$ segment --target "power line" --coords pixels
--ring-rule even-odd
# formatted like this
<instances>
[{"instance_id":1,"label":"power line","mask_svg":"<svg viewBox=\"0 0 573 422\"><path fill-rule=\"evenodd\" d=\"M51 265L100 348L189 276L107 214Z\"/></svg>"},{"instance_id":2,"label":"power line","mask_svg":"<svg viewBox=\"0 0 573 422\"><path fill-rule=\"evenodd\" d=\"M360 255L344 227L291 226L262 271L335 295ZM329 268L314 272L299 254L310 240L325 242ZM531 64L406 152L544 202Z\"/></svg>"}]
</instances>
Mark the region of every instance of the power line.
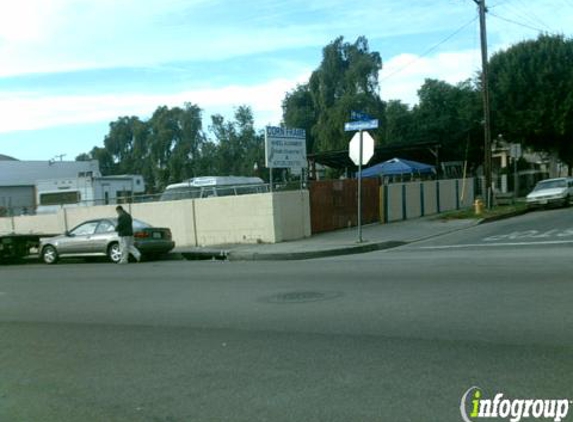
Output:
<instances>
[{"instance_id":1,"label":"power line","mask_svg":"<svg viewBox=\"0 0 573 422\"><path fill-rule=\"evenodd\" d=\"M418 61L422 58L428 55L439 47L443 44L448 41L477 20L477 15L474 18L466 23L460 27L455 31L442 40L425 51L414 59L410 61L403 66L399 68L382 78L380 82L384 81L390 78Z\"/></svg>"},{"instance_id":2,"label":"power line","mask_svg":"<svg viewBox=\"0 0 573 422\"><path fill-rule=\"evenodd\" d=\"M537 31L542 33L548 31L545 29L543 29L536 27L523 23L507 18L498 15L490 11L489 14L490 15L504 21L520 26Z\"/></svg>"},{"instance_id":3,"label":"power line","mask_svg":"<svg viewBox=\"0 0 573 422\"><path fill-rule=\"evenodd\" d=\"M527 7L528 5L523 1L525 0L518 0L519 2L526 10L527 15L532 17L532 19L546 28L550 31L552 31L552 28L547 25L541 18L532 11L527 12Z\"/></svg>"},{"instance_id":4,"label":"power line","mask_svg":"<svg viewBox=\"0 0 573 422\"><path fill-rule=\"evenodd\" d=\"M504 5L508 1L510 0L500 0L500 1L493 5L489 6L488 5L488 10L491 9L498 7L502 5Z\"/></svg>"},{"instance_id":5,"label":"power line","mask_svg":"<svg viewBox=\"0 0 573 422\"><path fill-rule=\"evenodd\" d=\"M518 19L528 25L534 26L539 23L536 22L522 10L524 5L519 6L515 3L520 0L510 0L502 6L508 12L505 14L510 14L514 20ZM500 8L496 10L499 12Z\"/></svg>"}]
</instances>

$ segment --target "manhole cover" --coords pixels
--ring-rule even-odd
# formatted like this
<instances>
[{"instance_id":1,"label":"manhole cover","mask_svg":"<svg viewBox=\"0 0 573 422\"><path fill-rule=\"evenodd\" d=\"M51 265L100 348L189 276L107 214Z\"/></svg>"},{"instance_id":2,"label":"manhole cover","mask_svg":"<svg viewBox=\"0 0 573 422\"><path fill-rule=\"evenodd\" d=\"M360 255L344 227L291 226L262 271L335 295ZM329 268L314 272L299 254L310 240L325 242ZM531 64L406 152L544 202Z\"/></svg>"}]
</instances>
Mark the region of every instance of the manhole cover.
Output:
<instances>
[{"instance_id":1,"label":"manhole cover","mask_svg":"<svg viewBox=\"0 0 573 422\"><path fill-rule=\"evenodd\" d=\"M273 303L301 303L314 302L328 300L337 298L343 295L341 292L327 292L305 291L296 291L292 292L282 293L263 298L263 301Z\"/></svg>"}]
</instances>

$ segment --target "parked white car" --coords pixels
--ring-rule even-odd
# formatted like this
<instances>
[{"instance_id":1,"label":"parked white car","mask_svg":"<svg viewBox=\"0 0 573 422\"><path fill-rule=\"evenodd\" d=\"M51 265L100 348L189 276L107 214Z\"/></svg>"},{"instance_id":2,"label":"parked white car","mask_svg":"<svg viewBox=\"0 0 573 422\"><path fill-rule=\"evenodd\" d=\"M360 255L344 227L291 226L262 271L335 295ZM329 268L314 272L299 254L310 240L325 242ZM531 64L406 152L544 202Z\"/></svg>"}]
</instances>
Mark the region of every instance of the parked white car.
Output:
<instances>
[{"instance_id":1,"label":"parked white car","mask_svg":"<svg viewBox=\"0 0 573 422\"><path fill-rule=\"evenodd\" d=\"M562 206L566 206L570 205L573 198L573 178L557 178L553 179L549 179L538 182L532 191L526 196L526 202L529 207Z\"/></svg>"}]
</instances>

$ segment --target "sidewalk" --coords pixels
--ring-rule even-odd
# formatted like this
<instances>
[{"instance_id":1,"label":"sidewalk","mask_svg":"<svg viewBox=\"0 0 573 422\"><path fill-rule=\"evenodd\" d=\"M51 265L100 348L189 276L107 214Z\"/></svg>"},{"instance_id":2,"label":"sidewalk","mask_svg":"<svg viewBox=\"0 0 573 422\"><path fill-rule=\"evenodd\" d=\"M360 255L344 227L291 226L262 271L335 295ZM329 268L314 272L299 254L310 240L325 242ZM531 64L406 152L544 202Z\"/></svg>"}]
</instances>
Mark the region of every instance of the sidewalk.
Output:
<instances>
[{"instance_id":1,"label":"sidewalk","mask_svg":"<svg viewBox=\"0 0 573 422\"><path fill-rule=\"evenodd\" d=\"M361 253L391 248L445 234L477 225L482 221L476 219L448 220L443 220L436 216L385 224L372 224L363 226L363 243L358 243L358 231L356 227L316 235L305 239L274 244L247 244L214 246L202 248L176 248L174 252L180 254L187 260L208 259L251 260L298 260Z\"/></svg>"}]
</instances>

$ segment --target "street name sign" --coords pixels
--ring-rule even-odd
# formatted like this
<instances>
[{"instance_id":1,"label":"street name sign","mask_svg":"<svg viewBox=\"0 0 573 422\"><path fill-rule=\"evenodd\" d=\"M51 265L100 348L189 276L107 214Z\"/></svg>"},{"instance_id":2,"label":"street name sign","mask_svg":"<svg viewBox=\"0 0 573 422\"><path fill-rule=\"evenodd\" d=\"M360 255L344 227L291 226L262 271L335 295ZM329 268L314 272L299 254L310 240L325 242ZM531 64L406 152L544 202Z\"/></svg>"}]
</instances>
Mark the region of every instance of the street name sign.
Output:
<instances>
[{"instance_id":1,"label":"street name sign","mask_svg":"<svg viewBox=\"0 0 573 422\"><path fill-rule=\"evenodd\" d=\"M379 124L378 119L372 119L370 120L366 120L347 122L344 127L345 131L356 131L363 130L374 129L378 128Z\"/></svg>"}]
</instances>

